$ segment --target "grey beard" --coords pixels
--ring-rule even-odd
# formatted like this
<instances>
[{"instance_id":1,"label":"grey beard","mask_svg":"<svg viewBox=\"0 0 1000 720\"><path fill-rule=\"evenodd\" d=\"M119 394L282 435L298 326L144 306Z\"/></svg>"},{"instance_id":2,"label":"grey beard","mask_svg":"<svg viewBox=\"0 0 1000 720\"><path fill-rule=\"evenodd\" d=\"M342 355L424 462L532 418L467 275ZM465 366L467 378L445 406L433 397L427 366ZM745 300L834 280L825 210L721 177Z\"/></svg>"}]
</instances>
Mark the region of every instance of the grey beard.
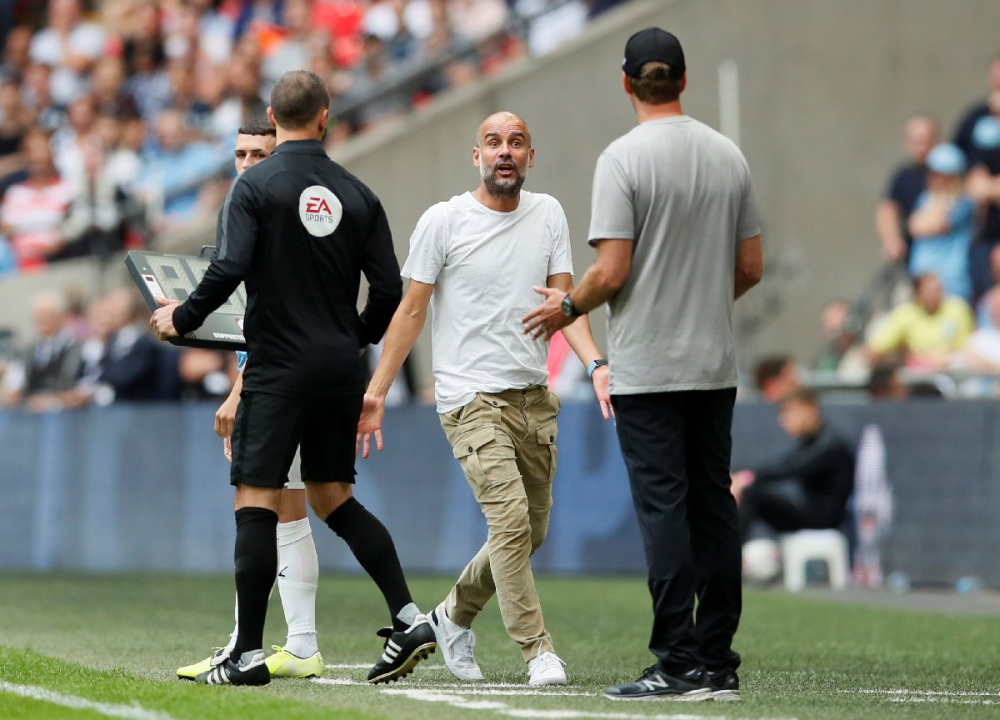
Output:
<instances>
[{"instance_id":1,"label":"grey beard","mask_svg":"<svg viewBox=\"0 0 1000 720\"><path fill-rule=\"evenodd\" d=\"M482 178L487 191L491 196L502 197L512 197L518 195L525 181L526 177L518 172L513 180L501 182L497 180L492 168L489 173L485 174Z\"/></svg>"}]
</instances>

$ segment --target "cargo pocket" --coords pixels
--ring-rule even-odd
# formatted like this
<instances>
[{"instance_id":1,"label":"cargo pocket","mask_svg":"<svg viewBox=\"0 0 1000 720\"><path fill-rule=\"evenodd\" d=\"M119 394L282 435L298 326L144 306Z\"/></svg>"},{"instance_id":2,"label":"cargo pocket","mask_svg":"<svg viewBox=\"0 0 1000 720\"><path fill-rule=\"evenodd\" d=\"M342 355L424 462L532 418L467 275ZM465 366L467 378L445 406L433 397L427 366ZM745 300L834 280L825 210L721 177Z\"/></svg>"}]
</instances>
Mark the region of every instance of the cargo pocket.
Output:
<instances>
[{"instance_id":1,"label":"cargo pocket","mask_svg":"<svg viewBox=\"0 0 1000 720\"><path fill-rule=\"evenodd\" d=\"M540 426L536 432L536 439L538 447L539 456L539 461L543 463L548 462L548 467L547 479L550 484L554 477L557 465L557 459L558 453L556 442L558 431L557 423L553 420Z\"/></svg>"},{"instance_id":2,"label":"cargo pocket","mask_svg":"<svg viewBox=\"0 0 1000 720\"><path fill-rule=\"evenodd\" d=\"M460 464L477 497L488 482L479 457L479 450L496 439L496 428L491 426L483 426L470 431L461 436L453 446L453 454Z\"/></svg>"}]
</instances>

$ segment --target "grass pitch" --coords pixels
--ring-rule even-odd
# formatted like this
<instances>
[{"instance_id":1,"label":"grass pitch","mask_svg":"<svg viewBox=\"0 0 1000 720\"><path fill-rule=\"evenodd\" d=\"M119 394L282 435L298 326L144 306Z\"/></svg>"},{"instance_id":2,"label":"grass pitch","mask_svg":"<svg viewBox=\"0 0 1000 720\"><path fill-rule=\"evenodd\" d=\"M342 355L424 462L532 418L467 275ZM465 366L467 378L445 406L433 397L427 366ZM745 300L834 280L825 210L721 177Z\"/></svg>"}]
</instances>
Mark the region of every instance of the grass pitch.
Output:
<instances>
[{"instance_id":1,"label":"grass pitch","mask_svg":"<svg viewBox=\"0 0 1000 720\"><path fill-rule=\"evenodd\" d=\"M223 643L232 623L233 587L231 577L0 575L0 718L178 720L271 717L286 720L328 718L540 718L605 718L612 720L723 718L730 720L860 718L1000 718L1000 634L998 617L921 612L855 604L766 591L748 592L737 648L744 656L741 703L616 702L600 697L604 686L633 679L653 659L645 649L650 619L646 585L640 578L538 580L548 627L572 677L570 688L528 689L519 651L505 634L494 602L477 621L477 656L486 676L486 685L460 685L444 670L438 653L402 682L375 688L363 683L368 669L382 650L374 631L387 621L381 597L369 579L322 576L318 600L320 646L329 667L322 682L281 680L263 688L209 688L175 680L174 669L207 656L212 646ZM450 578L421 578L411 582L416 601L426 610L436 605L450 587ZM272 601L265 643L284 641L284 621L276 593ZM976 608L993 608L990 598L979 598Z\"/></svg>"}]
</instances>

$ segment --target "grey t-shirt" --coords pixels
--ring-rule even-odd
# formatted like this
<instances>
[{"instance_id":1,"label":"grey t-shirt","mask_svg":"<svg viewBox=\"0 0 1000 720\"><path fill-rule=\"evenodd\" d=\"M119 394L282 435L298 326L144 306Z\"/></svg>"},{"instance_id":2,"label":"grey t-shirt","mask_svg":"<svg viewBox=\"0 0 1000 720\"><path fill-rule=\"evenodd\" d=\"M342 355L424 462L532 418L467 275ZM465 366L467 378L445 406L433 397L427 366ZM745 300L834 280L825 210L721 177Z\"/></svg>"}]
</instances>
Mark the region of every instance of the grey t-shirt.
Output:
<instances>
[{"instance_id":1,"label":"grey t-shirt","mask_svg":"<svg viewBox=\"0 0 1000 720\"><path fill-rule=\"evenodd\" d=\"M629 239L635 242L631 271L626 284L609 303L608 348L612 394L624 394L728 388L738 384L732 321L736 259L739 242L760 234L759 219L753 198L749 170L740 150L728 138L689 117L681 116L644 122L614 142L601 154L595 170L589 238L592 246L602 239Z\"/></svg>"}]
</instances>

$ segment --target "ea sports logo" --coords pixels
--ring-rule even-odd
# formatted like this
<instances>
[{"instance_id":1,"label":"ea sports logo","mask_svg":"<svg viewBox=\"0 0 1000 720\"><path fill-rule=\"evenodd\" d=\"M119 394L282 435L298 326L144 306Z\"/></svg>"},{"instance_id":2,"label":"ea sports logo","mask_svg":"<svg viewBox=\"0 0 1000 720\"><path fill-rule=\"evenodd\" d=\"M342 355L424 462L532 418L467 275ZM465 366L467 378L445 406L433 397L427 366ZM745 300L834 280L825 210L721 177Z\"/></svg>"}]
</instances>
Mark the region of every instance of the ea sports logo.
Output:
<instances>
[{"instance_id":1,"label":"ea sports logo","mask_svg":"<svg viewBox=\"0 0 1000 720\"><path fill-rule=\"evenodd\" d=\"M339 200L328 188L318 185L312 185L301 192L299 203L300 218L306 230L315 237L325 237L334 232L339 225L343 214L343 209Z\"/></svg>"}]
</instances>

